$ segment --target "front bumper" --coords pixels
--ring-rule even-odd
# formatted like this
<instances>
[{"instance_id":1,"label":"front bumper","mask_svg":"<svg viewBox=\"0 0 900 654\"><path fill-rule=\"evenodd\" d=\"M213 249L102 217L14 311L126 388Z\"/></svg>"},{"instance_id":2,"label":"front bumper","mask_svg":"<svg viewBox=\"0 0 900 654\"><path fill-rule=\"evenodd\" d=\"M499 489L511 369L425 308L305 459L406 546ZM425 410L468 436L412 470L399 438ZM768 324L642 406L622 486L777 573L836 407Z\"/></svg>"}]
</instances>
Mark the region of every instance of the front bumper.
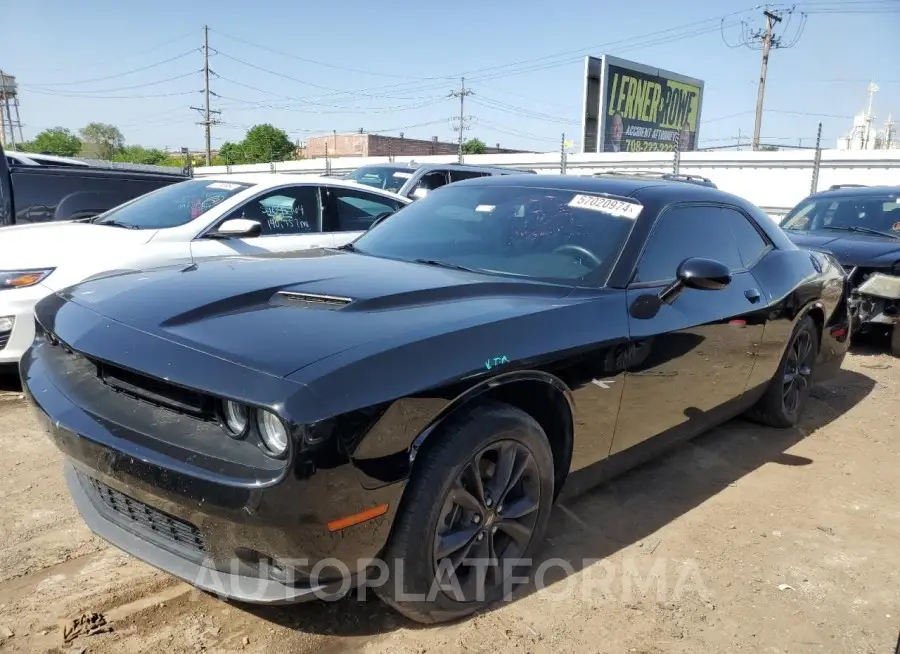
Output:
<instances>
[{"instance_id":1,"label":"front bumper","mask_svg":"<svg viewBox=\"0 0 900 654\"><path fill-rule=\"evenodd\" d=\"M0 365L18 363L23 354L31 344L35 336L34 317L34 307L37 302L52 292L41 284L19 289L7 289L0 291L0 317L12 317L15 321L11 333L0 334Z\"/></svg>"},{"instance_id":2,"label":"front bumper","mask_svg":"<svg viewBox=\"0 0 900 654\"><path fill-rule=\"evenodd\" d=\"M239 478L232 474L216 474L208 468L194 470L190 458L173 464L174 447L154 449L153 427L161 426L145 412L163 410L136 406L134 398L120 397L111 405L101 389L84 390L84 375L63 375L51 365L50 343L37 343L24 355L20 366L25 394L40 424L66 457L66 478L76 505L89 528L112 544L146 562L209 592L246 602L269 604L292 603L323 597L356 582L385 545L404 484L400 483L374 490L363 489L348 458L333 449L320 455L298 453L285 475L265 481ZM338 532L328 531L327 523L381 504L390 506L383 516ZM176 414L170 413L162 425L170 435L184 428ZM84 406L91 397L97 405Z\"/></svg>"}]
</instances>

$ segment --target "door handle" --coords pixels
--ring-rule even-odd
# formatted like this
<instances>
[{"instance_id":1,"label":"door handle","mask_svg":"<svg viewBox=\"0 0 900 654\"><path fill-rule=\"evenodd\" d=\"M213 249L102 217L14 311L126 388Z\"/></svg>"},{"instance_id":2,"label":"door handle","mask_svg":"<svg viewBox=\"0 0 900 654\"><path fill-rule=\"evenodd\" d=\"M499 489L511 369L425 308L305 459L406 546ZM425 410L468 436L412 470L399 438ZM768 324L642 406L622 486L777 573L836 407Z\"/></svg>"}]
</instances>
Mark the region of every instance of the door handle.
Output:
<instances>
[{"instance_id":1,"label":"door handle","mask_svg":"<svg viewBox=\"0 0 900 654\"><path fill-rule=\"evenodd\" d=\"M752 303L757 303L761 298L761 292L757 289L753 288L745 291L744 293L746 298Z\"/></svg>"}]
</instances>

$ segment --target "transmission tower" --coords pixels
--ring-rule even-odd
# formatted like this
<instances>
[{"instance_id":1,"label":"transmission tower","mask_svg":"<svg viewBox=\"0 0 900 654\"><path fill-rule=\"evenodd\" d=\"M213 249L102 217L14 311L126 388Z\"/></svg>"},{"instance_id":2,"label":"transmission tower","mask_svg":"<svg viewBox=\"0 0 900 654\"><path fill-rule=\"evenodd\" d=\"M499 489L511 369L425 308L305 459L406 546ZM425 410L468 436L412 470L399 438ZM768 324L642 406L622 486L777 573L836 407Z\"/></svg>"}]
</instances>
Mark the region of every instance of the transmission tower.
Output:
<instances>
[{"instance_id":1,"label":"transmission tower","mask_svg":"<svg viewBox=\"0 0 900 654\"><path fill-rule=\"evenodd\" d=\"M784 22L782 33L788 33L795 12L794 8L784 11L779 11L767 9L762 12L766 22L764 29L752 29L746 22L742 21L741 26L741 33L738 43L732 45L724 35L724 20L722 24L722 38L726 45L733 48L742 46L762 52L761 70L758 85L758 90L752 146L753 150L758 150L759 146L765 90L770 52L774 49L783 49L795 47L802 36L807 20L807 13L799 12L799 22L792 35L788 38L783 35L775 35L775 25Z\"/></svg>"},{"instance_id":2,"label":"transmission tower","mask_svg":"<svg viewBox=\"0 0 900 654\"><path fill-rule=\"evenodd\" d=\"M205 130L205 148L206 166L211 165L211 126L221 121L211 118L212 114L220 115L221 111L210 109L210 95L216 95L210 91L209 82L210 71L209 64L209 49L208 26L204 26L204 67L203 71L204 75L204 104L203 108L191 106L190 108L200 112L203 116L203 120L197 123L204 126Z\"/></svg>"},{"instance_id":3,"label":"transmission tower","mask_svg":"<svg viewBox=\"0 0 900 654\"><path fill-rule=\"evenodd\" d=\"M455 90L450 92L449 97L458 97L460 101L460 107L459 116L451 119L452 128L459 132L458 141L458 162L463 164L463 153L464 135L465 131L469 130L473 117L465 115L464 102L466 96L473 95L473 92L465 87L465 78L462 76L460 90Z\"/></svg>"}]
</instances>

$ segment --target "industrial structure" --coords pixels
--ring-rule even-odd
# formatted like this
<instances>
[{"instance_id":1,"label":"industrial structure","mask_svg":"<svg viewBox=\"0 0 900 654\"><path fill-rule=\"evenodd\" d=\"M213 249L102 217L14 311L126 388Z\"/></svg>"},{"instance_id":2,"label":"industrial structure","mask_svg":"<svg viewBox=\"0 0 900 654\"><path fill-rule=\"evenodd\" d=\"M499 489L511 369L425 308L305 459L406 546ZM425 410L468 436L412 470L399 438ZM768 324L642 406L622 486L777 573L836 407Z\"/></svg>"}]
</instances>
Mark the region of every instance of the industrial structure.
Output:
<instances>
[{"instance_id":1,"label":"industrial structure","mask_svg":"<svg viewBox=\"0 0 900 654\"><path fill-rule=\"evenodd\" d=\"M300 148L298 153L301 158L344 157L377 157L445 155L458 154L459 144L439 141L437 135L428 140L407 138L401 133L399 137L376 134L360 131L351 133L338 133L309 137ZM495 147L486 147L484 154L520 153L524 151L502 148L498 142Z\"/></svg>"},{"instance_id":2,"label":"industrial structure","mask_svg":"<svg viewBox=\"0 0 900 654\"><path fill-rule=\"evenodd\" d=\"M14 149L17 144L24 142L19 110L18 89L15 77L0 71L0 129L0 145Z\"/></svg>"},{"instance_id":3,"label":"industrial structure","mask_svg":"<svg viewBox=\"0 0 900 654\"><path fill-rule=\"evenodd\" d=\"M879 131L875 121L876 116L873 110L874 98L879 88L873 81L868 87L868 101L865 109L854 116L852 128L848 134L837 139L837 150L883 150L900 149L900 138L891 115L889 114L884 124L883 130Z\"/></svg>"}]
</instances>

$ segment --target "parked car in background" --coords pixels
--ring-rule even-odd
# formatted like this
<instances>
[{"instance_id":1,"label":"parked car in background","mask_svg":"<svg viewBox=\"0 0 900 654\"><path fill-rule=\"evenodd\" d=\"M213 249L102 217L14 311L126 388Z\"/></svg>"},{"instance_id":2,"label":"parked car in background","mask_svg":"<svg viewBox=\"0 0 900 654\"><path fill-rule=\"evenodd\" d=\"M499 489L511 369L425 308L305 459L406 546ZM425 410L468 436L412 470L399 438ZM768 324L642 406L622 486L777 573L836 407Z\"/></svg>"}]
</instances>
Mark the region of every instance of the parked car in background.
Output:
<instances>
[{"instance_id":1,"label":"parked car in background","mask_svg":"<svg viewBox=\"0 0 900 654\"><path fill-rule=\"evenodd\" d=\"M469 179L489 176L523 174L535 174L534 170L450 163L446 164L418 164L410 163L373 164L359 167L344 178L364 185L391 191L413 200L423 197L430 192L447 184Z\"/></svg>"},{"instance_id":2,"label":"parked car in background","mask_svg":"<svg viewBox=\"0 0 900 654\"><path fill-rule=\"evenodd\" d=\"M138 198L95 217L73 222L10 227L0 230L0 364L17 362L34 337L33 307L43 296L108 270L141 269L172 263L192 263L208 258L236 255L263 255L320 247L330 247L347 243L369 227L376 218L395 211L411 201L400 196L336 180L318 177L268 173L198 178L171 185Z\"/></svg>"},{"instance_id":3,"label":"parked car in background","mask_svg":"<svg viewBox=\"0 0 900 654\"><path fill-rule=\"evenodd\" d=\"M476 179L448 185L388 217L347 246L275 259L240 258L90 280L46 297L35 310L40 333L20 364L24 390L66 461L66 481L89 528L118 547L203 589L249 602L274 603L308 600L347 589L382 564L367 581L384 600L417 622L438 622L469 614L503 595L527 568L546 531L552 503L560 493L576 493L743 412L768 425L787 428L799 422L814 382L836 373L848 348L848 319L843 271L832 255L801 250L754 204L703 185L648 179L521 175Z\"/></svg>"},{"instance_id":4,"label":"parked car in background","mask_svg":"<svg viewBox=\"0 0 900 654\"><path fill-rule=\"evenodd\" d=\"M148 192L188 179L186 175L93 167L46 158L40 163L27 163L19 159L20 153L5 153L0 145L0 227L86 218L95 216L109 209ZM0 256L0 269L7 263ZM4 239L0 230L0 242Z\"/></svg>"},{"instance_id":5,"label":"parked car in background","mask_svg":"<svg viewBox=\"0 0 900 654\"><path fill-rule=\"evenodd\" d=\"M854 331L890 330L891 353L900 357L900 264L900 186L885 186L867 187L855 184L833 186L829 190L811 195L789 212L780 223L794 243L806 248L827 251L836 255L848 275L851 288L850 308L854 318Z\"/></svg>"}]
</instances>

